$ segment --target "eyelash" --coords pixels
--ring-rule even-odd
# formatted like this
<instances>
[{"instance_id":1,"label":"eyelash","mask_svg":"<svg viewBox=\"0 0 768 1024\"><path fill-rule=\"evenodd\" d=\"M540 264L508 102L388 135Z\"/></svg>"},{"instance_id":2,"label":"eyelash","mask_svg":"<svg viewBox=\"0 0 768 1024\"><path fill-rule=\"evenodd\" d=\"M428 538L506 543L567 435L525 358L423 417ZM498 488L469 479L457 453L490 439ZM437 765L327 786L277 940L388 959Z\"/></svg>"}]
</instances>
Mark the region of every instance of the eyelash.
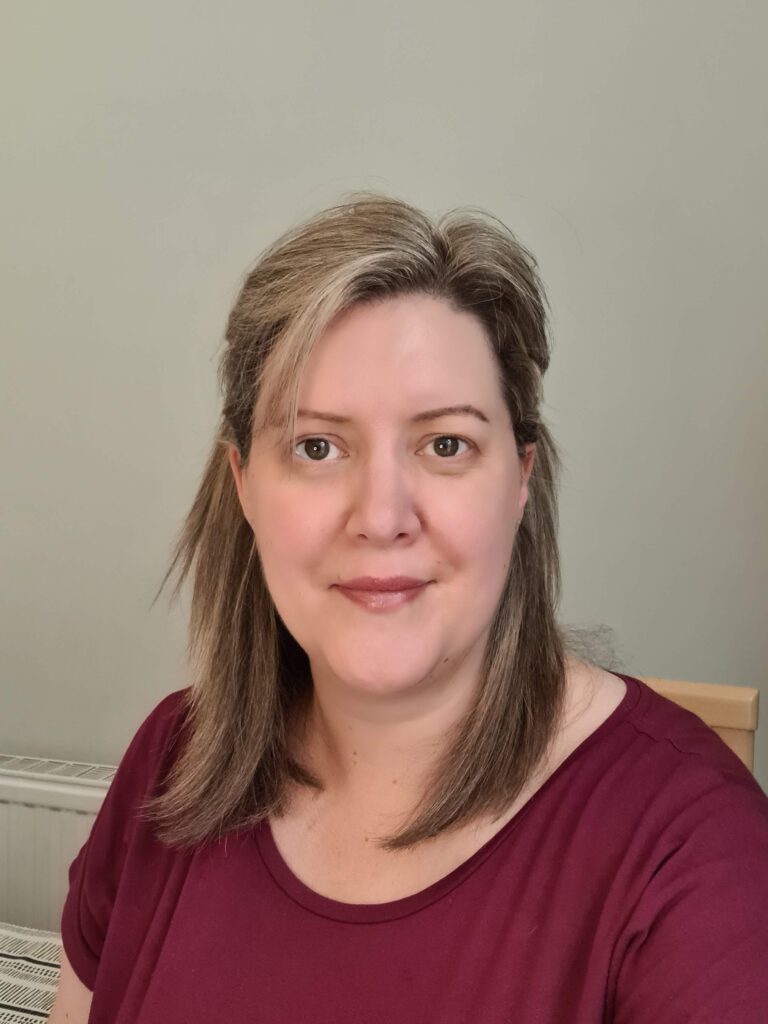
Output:
<instances>
[{"instance_id":1,"label":"eyelash","mask_svg":"<svg viewBox=\"0 0 768 1024\"><path fill-rule=\"evenodd\" d=\"M470 449L477 450L477 446L471 441L459 435L440 434L433 437L425 443L428 445L438 440L450 439L451 440L457 440L468 445ZM297 439L294 450L304 443L317 440L328 441L331 445L333 443L330 439L323 435L308 435ZM324 459L315 460L298 456L299 461L312 464L321 464L332 460ZM446 457L435 456L440 460L447 463L459 461L461 453L454 456Z\"/></svg>"}]
</instances>

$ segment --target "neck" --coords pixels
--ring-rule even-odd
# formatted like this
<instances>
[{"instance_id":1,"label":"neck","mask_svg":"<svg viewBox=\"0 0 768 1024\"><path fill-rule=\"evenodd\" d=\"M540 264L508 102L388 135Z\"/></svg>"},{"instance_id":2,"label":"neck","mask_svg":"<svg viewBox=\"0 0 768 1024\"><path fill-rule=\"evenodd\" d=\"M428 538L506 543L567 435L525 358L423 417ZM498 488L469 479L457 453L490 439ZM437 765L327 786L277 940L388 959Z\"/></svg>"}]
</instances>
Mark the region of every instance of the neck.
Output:
<instances>
[{"instance_id":1,"label":"neck","mask_svg":"<svg viewBox=\"0 0 768 1024\"><path fill-rule=\"evenodd\" d=\"M401 814L411 809L421 796L430 772L444 750L452 729L468 712L476 692L480 666L466 660L450 677L435 678L393 693L361 692L344 685L329 673L313 670L313 694L305 715L300 742L302 758L323 783L325 799L385 814Z\"/></svg>"}]
</instances>

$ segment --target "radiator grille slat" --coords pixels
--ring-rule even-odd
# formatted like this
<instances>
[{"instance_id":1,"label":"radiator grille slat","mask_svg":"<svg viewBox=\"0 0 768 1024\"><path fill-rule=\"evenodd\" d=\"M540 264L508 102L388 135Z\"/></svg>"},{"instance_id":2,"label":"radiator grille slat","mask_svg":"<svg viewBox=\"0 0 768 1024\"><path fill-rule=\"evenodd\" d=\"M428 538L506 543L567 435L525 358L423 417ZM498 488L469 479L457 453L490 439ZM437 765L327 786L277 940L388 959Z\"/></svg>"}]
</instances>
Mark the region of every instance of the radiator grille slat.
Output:
<instances>
[{"instance_id":1,"label":"radiator grille slat","mask_svg":"<svg viewBox=\"0 0 768 1024\"><path fill-rule=\"evenodd\" d=\"M62 906L68 889L68 867L88 837L97 812L117 768L112 766L29 757L11 754L0 754L0 921L31 928L59 931Z\"/></svg>"}]
</instances>

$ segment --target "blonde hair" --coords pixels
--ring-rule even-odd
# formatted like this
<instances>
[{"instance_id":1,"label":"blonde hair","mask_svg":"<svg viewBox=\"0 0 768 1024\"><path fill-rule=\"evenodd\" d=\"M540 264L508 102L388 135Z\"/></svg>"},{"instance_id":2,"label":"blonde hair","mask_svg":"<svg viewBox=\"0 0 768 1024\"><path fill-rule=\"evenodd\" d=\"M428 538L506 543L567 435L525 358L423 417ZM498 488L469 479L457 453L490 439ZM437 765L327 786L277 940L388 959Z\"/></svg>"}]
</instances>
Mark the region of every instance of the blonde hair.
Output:
<instances>
[{"instance_id":1,"label":"blonde hair","mask_svg":"<svg viewBox=\"0 0 768 1024\"><path fill-rule=\"evenodd\" d=\"M308 658L281 621L267 589L250 526L243 516L228 458L228 445L235 445L241 464L246 463L254 434L276 424L286 447L292 446L300 374L314 343L335 316L354 305L409 294L434 295L475 316L485 328L498 363L499 378L520 454L527 443L537 445L527 505L515 540L510 567L490 631L475 703L451 735L412 818L396 833L378 841L383 849L407 848L486 813L500 815L517 796L551 745L562 713L565 679L565 638L554 617L560 594L556 491L560 464L555 444L540 417L541 379L550 361L545 299L534 258L499 220L476 208L451 211L436 221L402 200L375 193L355 193L284 234L263 253L247 276L229 317L219 375L224 409L198 491L179 536L160 591L175 573L175 597L191 572L193 581L189 628L190 681L183 718L184 740L160 791L146 800L141 811L162 842L186 848L284 812L287 784L323 786L289 751L288 722L312 689Z\"/></svg>"}]
</instances>

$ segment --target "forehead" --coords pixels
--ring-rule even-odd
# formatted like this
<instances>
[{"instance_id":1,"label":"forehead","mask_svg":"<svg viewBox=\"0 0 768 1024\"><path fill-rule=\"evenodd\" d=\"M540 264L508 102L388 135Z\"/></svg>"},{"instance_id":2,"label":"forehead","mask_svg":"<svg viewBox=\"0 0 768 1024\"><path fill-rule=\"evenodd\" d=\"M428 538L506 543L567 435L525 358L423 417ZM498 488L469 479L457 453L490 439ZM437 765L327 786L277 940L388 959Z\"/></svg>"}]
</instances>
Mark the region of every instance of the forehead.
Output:
<instances>
[{"instance_id":1,"label":"forehead","mask_svg":"<svg viewBox=\"0 0 768 1024\"><path fill-rule=\"evenodd\" d=\"M299 382L298 406L369 418L377 412L395 412L401 408L406 415L437 406L469 403L486 407L485 412L498 415L503 406L498 366L483 325L472 314L455 310L446 300L418 294L354 306L336 318L315 343Z\"/></svg>"}]
</instances>

